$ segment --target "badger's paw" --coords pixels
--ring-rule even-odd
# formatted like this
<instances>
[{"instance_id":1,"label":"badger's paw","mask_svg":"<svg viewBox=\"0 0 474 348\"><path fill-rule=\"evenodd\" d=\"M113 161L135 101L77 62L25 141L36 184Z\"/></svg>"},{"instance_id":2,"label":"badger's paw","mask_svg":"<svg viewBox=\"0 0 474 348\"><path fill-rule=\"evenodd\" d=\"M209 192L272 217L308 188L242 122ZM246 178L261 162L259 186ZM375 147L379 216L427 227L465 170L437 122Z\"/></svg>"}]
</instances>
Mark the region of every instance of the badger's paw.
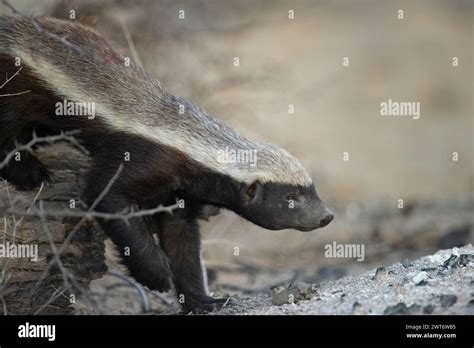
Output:
<instances>
[{"instance_id":1,"label":"badger's paw","mask_svg":"<svg viewBox=\"0 0 474 348\"><path fill-rule=\"evenodd\" d=\"M222 307L227 306L230 302L230 298L213 298L208 296L204 296L197 299L192 299L186 303L183 307L183 312L187 314L191 312L195 314L203 314L221 309Z\"/></svg>"}]
</instances>

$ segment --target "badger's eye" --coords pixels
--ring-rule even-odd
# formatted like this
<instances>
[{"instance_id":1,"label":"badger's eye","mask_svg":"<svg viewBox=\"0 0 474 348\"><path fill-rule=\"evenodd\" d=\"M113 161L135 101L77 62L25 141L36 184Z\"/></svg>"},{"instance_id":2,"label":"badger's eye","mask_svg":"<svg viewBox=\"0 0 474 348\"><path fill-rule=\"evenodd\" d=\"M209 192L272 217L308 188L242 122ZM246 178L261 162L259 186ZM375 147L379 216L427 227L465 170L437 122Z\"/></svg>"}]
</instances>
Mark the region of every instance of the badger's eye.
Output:
<instances>
[{"instance_id":1,"label":"badger's eye","mask_svg":"<svg viewBox=\"0 0 474 348\"><path fill-rule=\"evenodd\" d=\"M255 196L257 189L257 182L253 182L252 184L247 187L246 193L250 199L253 199Z\"/></svg>"},{"instance_id":2,"label":"badger's eye","mask_svg":"<svg viewBox=\"0 0 474 348\"><path fill-rule=\"evenodd\" d=\"M292 194L290 194L286 197L287 201L296 201L296 195Z\"/></svg>"}]
</instances>

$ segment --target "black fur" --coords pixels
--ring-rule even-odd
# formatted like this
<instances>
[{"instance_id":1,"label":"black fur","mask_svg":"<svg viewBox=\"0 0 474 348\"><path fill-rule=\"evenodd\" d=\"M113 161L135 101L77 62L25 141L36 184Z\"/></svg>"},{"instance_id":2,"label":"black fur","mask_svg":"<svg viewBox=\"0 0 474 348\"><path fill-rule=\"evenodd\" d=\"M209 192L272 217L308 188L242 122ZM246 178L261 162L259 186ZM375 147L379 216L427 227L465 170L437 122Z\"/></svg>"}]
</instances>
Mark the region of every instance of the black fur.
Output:
<instances>
[{"instance_id":1,"label":"black fur","mask_svg":"<svg viewBox=\"0 0 474 348\"><path fill-rule=\"evenodd\" d=\"M199 228L196 218L199 216L202 206L198 204L188 203L188 207L172 215L166 214L165 216L155 217L156 223L159 229L159 236L160 244L170 261L173 280L179 299L186 310L203 311L209 311L213 310L226 301L223 299L215 299L208 296L205 293L203 278L200 259L200 239Z\"/></svg>"}]
</instances>

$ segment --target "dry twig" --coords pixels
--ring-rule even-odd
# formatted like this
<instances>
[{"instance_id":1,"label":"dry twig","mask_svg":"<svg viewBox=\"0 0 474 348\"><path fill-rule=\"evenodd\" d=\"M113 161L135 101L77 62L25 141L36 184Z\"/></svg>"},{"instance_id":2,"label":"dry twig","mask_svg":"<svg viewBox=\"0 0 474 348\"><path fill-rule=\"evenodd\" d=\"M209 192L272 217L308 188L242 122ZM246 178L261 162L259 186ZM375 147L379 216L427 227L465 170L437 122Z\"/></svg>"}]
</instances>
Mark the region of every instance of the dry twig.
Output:
<instances>
[{"instance_id":1,"label":"dry twig","mask_svg":"<svg viewBox=\"0 0 474 348\"><path fill-rule=\"evenodd\" d=\"M0 163L0 169L6 167L15 154L22 151L26 151L32 154L34 146L39 144L46 143L50 144L64 140L68 142L74 146L82 150L84 153L89 154L88 150L83 147L73 136L81 132L77 129L76 131L62 132L60 134L51 136L38 137L34 131L31 139L28 143L24 144L16 144L15 148L6 154L4 158Z\"/></svg>"}]
</instances>

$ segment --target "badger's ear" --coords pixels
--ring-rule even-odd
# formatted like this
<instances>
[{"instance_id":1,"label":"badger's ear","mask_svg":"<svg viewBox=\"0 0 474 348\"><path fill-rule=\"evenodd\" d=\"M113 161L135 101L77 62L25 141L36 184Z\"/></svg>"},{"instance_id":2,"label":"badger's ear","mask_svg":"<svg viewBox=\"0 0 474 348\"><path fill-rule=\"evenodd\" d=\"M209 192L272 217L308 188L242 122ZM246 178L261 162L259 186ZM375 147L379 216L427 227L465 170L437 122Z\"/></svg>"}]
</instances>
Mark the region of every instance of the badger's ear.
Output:
<instances>
[{"instance_id":1,"label":"badger's ear","mask_svg":"<svg viewBox=\"0 0 474 348\"><path fill-rule=\"evenodd\" d=\"M249 204L253 202L258 199L261 195L262 187L261 183L257 181L255 181L250 184L245 185L244 190L244 199L247 204Z\"/></svg>"}]
</instances>

